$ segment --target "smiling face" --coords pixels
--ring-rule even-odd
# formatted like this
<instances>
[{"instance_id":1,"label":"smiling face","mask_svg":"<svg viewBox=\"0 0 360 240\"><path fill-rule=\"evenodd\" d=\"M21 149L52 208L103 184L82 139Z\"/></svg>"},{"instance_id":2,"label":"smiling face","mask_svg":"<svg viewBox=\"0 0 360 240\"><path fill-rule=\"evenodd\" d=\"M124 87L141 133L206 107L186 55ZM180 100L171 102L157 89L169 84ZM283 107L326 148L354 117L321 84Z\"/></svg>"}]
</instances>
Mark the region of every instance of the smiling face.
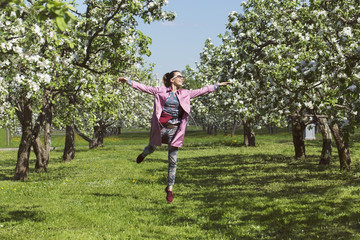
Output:
<instances>
[{"instance_id":1,"label":"smiling face","mask_svg":"<svg viewBox=\"0 0 360 240\"><path fill-rule=\"evenodd\" d=\"M181 73L179 72L175 72L174 75L175 76L170 79L171 85L177 88L179 88L183 85L183 81L184 79Z\"/></svg>"}]
</instances>

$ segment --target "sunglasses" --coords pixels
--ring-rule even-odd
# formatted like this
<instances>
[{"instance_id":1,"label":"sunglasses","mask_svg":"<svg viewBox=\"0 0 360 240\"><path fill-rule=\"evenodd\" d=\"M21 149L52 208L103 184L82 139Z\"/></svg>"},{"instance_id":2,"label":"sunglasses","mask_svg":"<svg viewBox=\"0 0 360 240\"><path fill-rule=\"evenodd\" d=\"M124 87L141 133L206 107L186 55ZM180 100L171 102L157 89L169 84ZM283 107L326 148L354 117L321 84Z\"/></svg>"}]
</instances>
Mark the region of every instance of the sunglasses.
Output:
<instances>
[{"instance_id":1,"label":"sunglasses","mask_svg":"<svg viewBox=\"0 0 360 240\"><path fill-rule=\"evenodd\" d=\"M181 75L179 75L174 77L171 79L179 78L183 79L185 78Z\"/></svg>"}]
</instances>

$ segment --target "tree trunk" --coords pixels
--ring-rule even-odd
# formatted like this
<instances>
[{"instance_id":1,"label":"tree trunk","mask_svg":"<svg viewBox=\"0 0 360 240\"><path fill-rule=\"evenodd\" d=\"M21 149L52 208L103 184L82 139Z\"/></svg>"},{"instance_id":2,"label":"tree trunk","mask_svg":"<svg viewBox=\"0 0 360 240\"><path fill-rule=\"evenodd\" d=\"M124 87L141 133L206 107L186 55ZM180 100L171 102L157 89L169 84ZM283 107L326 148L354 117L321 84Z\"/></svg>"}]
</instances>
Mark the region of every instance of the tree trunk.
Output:
<instances>
[{"instance_id":1,"label":"tree trunk","mask_svg":"<svg viewBox=\"0 0 360 240\"><path fill-rule=\"evenodd\" d=\"M31 100L30 100L25 97L26 93L24 93L22 97L18 100L11 103L17 106L15 111L19 121L22 127L22 136L19 147L16 167L15 169L14 180L27 180L29 171L29 161L31 146L35 141L39 135L41 128L45 119L46 111L48 105L51 104L49 100L49 93L47 93L43 99L43 105L41 113L38 116L34 124L33 121L33 113L31 104L32 104Z\"/></svg>"},{"instance_id":2,"label":"tree trunk","mask_svg":"<svg viewBox=\"0 0 360 240\"><path fill-rule=\"evenodd\" d=\"M212 124L208 124L207 133L207 134L212 135L213 129L213 125Z\"/></svg>"},{"instance_id":3,"label":"tree trunk","mask_svg":"<svg viewBox=\"0 0 360 240\"><path fill-rule=\"evenodd\" d=\"M46 168L47 169L50 157L51 143L51 131L53 115L53 104L50 102L49 102L45 112L45 118L44 137L44 160L43 162L45 169L44 169L46 172Z\"/></svg>"},{"instance_id":4,"label":"tree trunk","mask_svg":"<svg viewBox=\"0 0 360 240\"><path fill-rule=\"evenodd\" d=\"M85 140L89 142L89 148L91 149L99 147L103 147L103 140L106 133L106 128L109 126L100 122L98 122L99 126L94 126L94 132L93 137L92 139L87 136L83 133L74 125L74 128L78 135L84 139Z\"/></svg>"},{"instance_id":5,"label":"tree trunk","mask_svg":"<svg viewBox=\"0 0 360 240\"><path fill-rule=\"evenodd\" d=\"M36 171L39 172L45 172L47 169L49 161L50 156L51 140L51 128L52 124L53 106L49 98L46 98L44 102L43 112L45 121L44 132L44 147L42 144L40 140L40 130L38 131L33 143L33 146L34 150L37 160L35 166Z\"/></svg>"},{"instance_id":6,"label":"tree trunk","mask_svg":"<svg viewBox=\"0 0 360 240\"><path fill-rule=\"evenodd\" d=\"M10 146L11 142L11 133L9 128L6 128L6 146Z\"/></svg>"},{"instance_id":7,"label":"tree trunk","mask_svg":"<svg viewBox=\"0 0 360 240\"><path fill-rule=\"evenodd\" d=\"M318 118L317 123L318 121L318 125L322 134L323 140L322 151L320 160L319 165L329 165L331 160L332 152L332 139L331 130L328 124L327 118L321 117L322 118Z\"/></svg>"},{"instance_id":8,"label":"tree trunk","mask_svg":"<svg viewBox=\"0 0 360 240\"><path fill-rule=\"evenodd\" d=\"M90 149L99 147L103 147L103 140L106 133L106 128L105 126L100 124L100 126L94 126L94 135L91 143L90 144Z\"/></svg>"},{"instance_id":9,"label":"tree trunk","mask_svg":"<svg viewBox=\"0 0 360 240\"><path fill-rule=\"evenodd\" d=\"M37 160L35 166L35 168L37 172L45 172L47 168L46 159L46 151L41 142L40 137L36 137L35 141L34 139L32 144L33 146L34 152Z\"/></svg>"},{"instance_id":10,"label":"tree trunk","mask_svg":"<svg viewBox=\"0 0 360 240\"><path fill-rule=\"evenodd\" d=\"M20 180L24 181L27 180L29 172L29 161L30 151L32 139L32 134L30 130L31 129L26 129L24 130L23 131L22 136L18 151L17 164L15 169L14 180Z\"/></svg>"},{"instance_id":11,"label":"tree trunk","mask_svg":"<svg viewBox=\"0 0 360 240\"><path fill-rule=\"evenodd\" d=\"M89 137L87 136L79 130L75 124L73 124L73 127L75 128L73 128L78 135L89 143L89 147L90 149L92 148L92 144L93 140Z\"/></svg>"},{"instance_id":12,"label":"tree trunk","mask_svg":"<svg viewBox=\"0 0 360 240\"><path fill-rule=\"evenodd\" d=\"M24 181L27 180L29 172L29 160L30 152L32 141L32 131L31 127L32 121L32 110L30 104L30 102L25 100L25 102L21 105L22 109L18 109L16 112L20 122L22 126L22 137L19 145L18 152L16 168L15 169L14 180L20 180Z\"/></svg>"},{"instance_id":13,"label":"tree trunk","mask_svg":"<svg viewBox=\"0 0 360 240\"><path fill-rule=\"evenodd\" d=\"M304 121L302 121L300 117L296 116L297 117L292 117L292 128L293 142L295 150L295 158L298 159L306 159L305 148L304 133L306 125L305 125Z\"/></svg>"},{"instance_id":14,"label":"tree trunk","mask_svg":"<svg viewBox=\"0 0 360 240\"><path fill-rule=\"evenodd\" d=\"M231 137L234 137L235 135L236 130L237 126L237 122L235 119L232 127Z\"/></svg>"},{"instance_id":15,"label":"tree trunk","mask_svg":"<svg viewBox=\"0 0 360 240\"><path fill-rule=\"evenodd\" d=\"M252 127L252 123L251 121L243 120L244 132L244 145L247 146L255 146L255 132L254 132Z\"/></svg>"},{"instance_id":16,"label":"tree trunk","mask_svg":"<svg viewBox=\"0 0 360 240\"><path fill-rule=\"evenodd\" d=\"M66 128L65 145L63 156L63 160L66 162L68 162L75 158L75 137L74 126L73 124L65 126L67 127Z\"/></svg>"},{"instance_id":17,"label":"tree trunk","mask_svg":"<svg viewBox=\"0 0 360 240\"><path fill-rule=\"evenodd\" d=\"M226 137L228 129L228 125L227 121L225 121L224 126L224 134Z\"/></svg>"},{"instance_id":18,"label":"tree trunk","mask_svg":"<svg viewBox=\"0 0 360 240\"><path fill-rule=\"evenodd\" d=\"M336 123L330 126L330 127L334 137L338 151L339 158L340 162L340 169L343 170L351 170L351 160L349 146L348 141L344 136L344 135L340 130L337 124Z\"/></svg>"}]
</instances>

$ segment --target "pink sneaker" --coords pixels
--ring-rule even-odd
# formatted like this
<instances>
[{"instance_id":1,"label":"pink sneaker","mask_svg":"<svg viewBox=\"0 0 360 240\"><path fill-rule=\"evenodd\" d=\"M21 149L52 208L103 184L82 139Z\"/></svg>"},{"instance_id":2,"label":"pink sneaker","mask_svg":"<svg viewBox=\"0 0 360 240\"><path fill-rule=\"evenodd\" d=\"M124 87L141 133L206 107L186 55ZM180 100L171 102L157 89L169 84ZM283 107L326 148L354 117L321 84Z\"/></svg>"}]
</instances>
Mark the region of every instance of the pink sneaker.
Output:
<instances>
[{"instance_id":1,"label":"pink sneaker","mask_svg":"<svg viewBox=\"0 0 360 240\"><path fill-rule=\"evenodd\" d=\"M167 199L168 203L171 203L173 200L173 196L172 191L169 191L167 186L165 189L166 194L167 192L166 201Z\"/></svg>"}]
</instances>

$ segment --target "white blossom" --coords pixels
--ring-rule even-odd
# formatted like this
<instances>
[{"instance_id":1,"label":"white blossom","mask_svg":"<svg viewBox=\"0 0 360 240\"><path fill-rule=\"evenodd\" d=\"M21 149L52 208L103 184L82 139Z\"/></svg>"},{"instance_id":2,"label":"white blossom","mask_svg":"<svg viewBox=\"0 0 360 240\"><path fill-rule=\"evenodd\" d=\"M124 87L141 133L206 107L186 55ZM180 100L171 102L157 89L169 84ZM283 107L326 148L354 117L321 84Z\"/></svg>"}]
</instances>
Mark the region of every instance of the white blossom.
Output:
<instances>
[{"instance_id":1,"label":"white blossom","mask_svg":"<svg viewBox=\"0 0 360 240\"><path fill-rule=\"evenodd\" d=\"M349 125L349 120L346 118L345 117L342 121L342 127L345 127Z\"/></svg>"},{"instance_id":2,"label":"white blossom","mask_svg":"<svg viewBox=\"0 0 360 240\"><path fill-rule=\"evenodd\" d=\"M41 37L42 35L41 29L36 23L34 26L34 32Z\"/></svg>"},{"instance_id":3,"label":"white blossom","mask_svg":"<svg viewBox=\"0 0 360 240\"><path fill-rule=\"evenodd\" d=\"M37 75L41 82L48 83L52 82L51 81L51 76L47 74L39 73L35 74Z\"/></svg>"},{"instance_id":4,"label":"white blossom","mask_svg":"<svg viewBox=\"0 0 360 240\"><path fill-rule=\"evenodd\" d=\"M24 75L16 74L14 78L15 83L20 84L22 84L25 78L25 76Z\"/></svg>"},{"instance_id":5,"label":"white blossom","mask_svg":"<svg viewBox=\"0 0 360 240\"><path fill-rule=\"evenodd\" d=\"M0 67L6 66L10 65L10 61L8 59L4 60L6 61L0 62Z\"/></svg>"},{"instance_id":6,"label":"white blossom","mask_svg":"<svg viewBox=\"0 0 360 240\"><path fill-rule=\"evenodd\" d=\"M15 46L13 49L15 52L19 54L23 52L22 48L18 46Z\"/></svg>"},{"instance_id":7,"label":"white blossom","mask_svg":"<svg viewBox=\"0 0 360 240\"><path fill-rule=\"evenodd\" d=\"M38 66L43 69L49 69L50 67L50 61L46 59L44 61L40 61L38 62Z\"/></svg>"},{"instance_id":8,"label":"white blossom","mask_svg":"<svg viewBox=\"0 0 360 240\"><path fill-rule=\"evenodd\" d=\"M30 81L29 84L29 85L33 92L35 92L39 91L40 87L38 83L34 81Z\"/></svg>"},{"instance_id":9,"label":"white blossom","mask_svg":"<svg viewBox=\"0 0 360 240\"><path fill-rule=\"evenodd\" d=\"M355 91L357 87L354 85L352 85L348 87L347 90L349 90L353 92Z\"/></svg>"},{"instance_id":10,"label":"white blossom","mask_svg":"<svg viewBox=\"0 0 360 240\"><path fill-rule=\"evenodd\" d=\"M78 61L79 60L79 56L78 53L75 53L71 55L70 60L73 61Z\"/></svg>"},{"instance_id":11,"label":"white blossom","mask_svg":"<svg viewBox=\"0 0 360 240\"><path fill-rule=\"evenodd\" d=\"M353 37L352 31L351 27L345 27L341 33L341 34L349 37Z\"/></svg>"},{"instance_id":12,"label":"white blossom","mask_svg":"<svg viewBox=\"0 0 360 240\"><path fill-rule=\"evenodd\" d=\"M322 15L326 17L327 16L327 12L325 11L317 11L316 14L317 17L320 17Z\"/></svg>"},{"instance_id":13,"label":"white blossom","mask_svg":"<svg viewBox=\"0 0 360 240\"><path fill-rule=\"evenodd\" d=\"M91 94L89 93L88 93L84 94L85 99L86 98L91 99L93 98Z\"/></svg>"},{"instance_id":14,"label":"white blossom","mask_svg":"<svg viewBox=\"0 0 360 240\"><path fill-rule=\"evenodd\" d=\"M30 91L28 91L26 95L26 98L29 99L32 97L32 92Z\"/></svg>"}]
</instances>

